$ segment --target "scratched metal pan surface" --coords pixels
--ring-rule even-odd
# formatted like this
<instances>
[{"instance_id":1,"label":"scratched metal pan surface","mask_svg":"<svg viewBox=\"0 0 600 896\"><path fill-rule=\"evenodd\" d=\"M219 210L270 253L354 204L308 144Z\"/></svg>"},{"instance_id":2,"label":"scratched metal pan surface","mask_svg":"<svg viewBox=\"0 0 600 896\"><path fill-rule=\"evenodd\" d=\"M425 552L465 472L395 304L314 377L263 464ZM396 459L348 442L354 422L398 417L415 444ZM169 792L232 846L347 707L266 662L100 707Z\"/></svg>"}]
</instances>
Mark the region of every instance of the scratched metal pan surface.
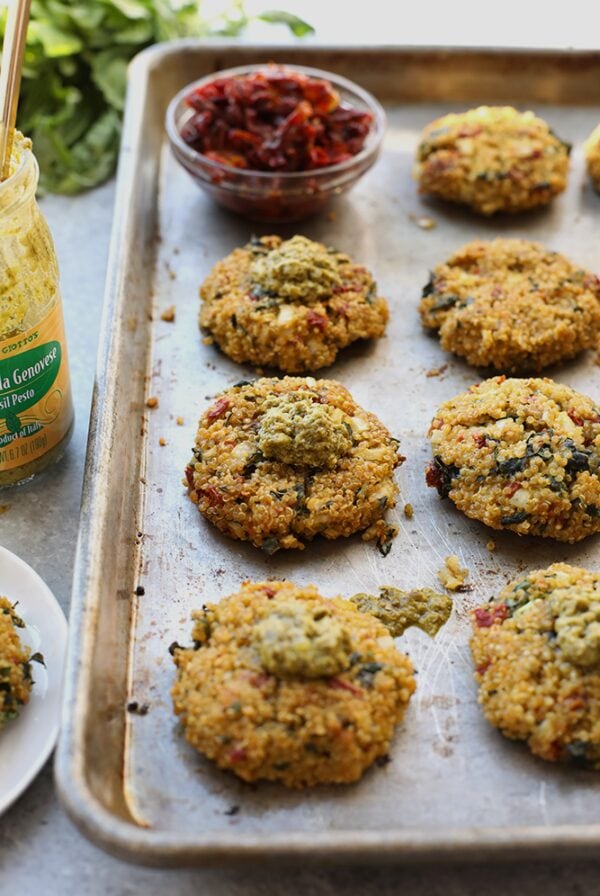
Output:
<instances>
[{"instance_id":1,"label":"scratched metal pan surface","mask_svg":"<svg viewBox=\"0 0 600 896\"><path fill-rule=\"evenodd\" d=\"M80 827L100 846L134 861L160 865L201 864L273 859L388 860L547 857L592 853L600 846L600 776L542 762L489 727L478 710L468 647L470 607L489 598L519 571L560 560L598 568L597 538L571 546L494 532L495 553L485 548L492 532L463 516L424 484L424 469L430 454L425 432L438 405L481 378L481 374L446 353L421 330L416 307L430 268L467 240L500 234L538 239L592 269L600 270L600 200L590 189L583 170L582 142L600 118L600 54L515 51L267 47L180 43L148 50L133 64L130 83L74 585L70 656L57 773L61 796ZM203 344L197 330L198 286L215 262L254 234L275 229L253 225L214 206L177 165L167 148L162 125L167 100L187 82L216 69L267 59L310 65L350 76L385 102L389 126L381 159L356 188L327 214L279 232L288 237L294 229L345 250L373 270L392 311L385 338L349 351L321 375L337 378L400 439L406 461L397 474L402 497L390 517L401 529L388 557L358 538L310 544L305 551L266 556L250 545L227 539L203 520L186 496L181 482L199 416L219 391L256 373ZM186 745L172 712L169 692L174 674L168 644L189 641L191 610L235 591L243 580L286 577L300 584L315 582L325 595L374 592L380 584L437 587L436 573L451 552L470 570L471 593L455 596L452 618L434 640L414 629L398 640L418 669L418 688L391 748L391 763L369 771L356 785L290 792L270 783L250 787L216 768ZM478 102L508 102L537 109L574 148L568 189L547 211L483 221L466 211L419 199L410 172L420 129L434 116ZM600 399L600 370L590 355L551 372L557 379ZM423 214L436 220L436 229L420 230L413 220ZM161 321L160 312L174 304L175 322ZM143 406L148 394L160 399L153 412ZM412 521L402 515L405 501L415 507Z\"/></svg>"}]
</instances>

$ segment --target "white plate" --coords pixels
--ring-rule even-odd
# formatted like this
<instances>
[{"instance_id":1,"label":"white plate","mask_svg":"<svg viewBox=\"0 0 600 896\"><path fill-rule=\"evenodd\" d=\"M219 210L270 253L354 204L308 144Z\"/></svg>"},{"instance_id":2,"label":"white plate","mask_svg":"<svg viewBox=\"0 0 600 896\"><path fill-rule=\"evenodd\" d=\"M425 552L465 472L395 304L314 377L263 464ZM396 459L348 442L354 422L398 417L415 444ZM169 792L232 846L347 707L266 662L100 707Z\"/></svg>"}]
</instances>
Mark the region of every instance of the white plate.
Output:
<instances>
[{"instance_id":1,"label":"white plate","mask_svg":"<svg viewBox=\"0 0 600 896\"><path fill-rule=\"evenodd\" d=\"M34 652L42 652L46 664L32 663L32 670L34 682L29 703L23 707L18 718L7 723L0 732L0 815L23 792L39 771L51 753L58 735L62 684L66 646L67 626L64 614L51 591L35 571L22 560L4 548L0 547L0 593L17 605L17 611L27 626L24 630L19 630L20 639Z\"/></svg>"}]
</instances>

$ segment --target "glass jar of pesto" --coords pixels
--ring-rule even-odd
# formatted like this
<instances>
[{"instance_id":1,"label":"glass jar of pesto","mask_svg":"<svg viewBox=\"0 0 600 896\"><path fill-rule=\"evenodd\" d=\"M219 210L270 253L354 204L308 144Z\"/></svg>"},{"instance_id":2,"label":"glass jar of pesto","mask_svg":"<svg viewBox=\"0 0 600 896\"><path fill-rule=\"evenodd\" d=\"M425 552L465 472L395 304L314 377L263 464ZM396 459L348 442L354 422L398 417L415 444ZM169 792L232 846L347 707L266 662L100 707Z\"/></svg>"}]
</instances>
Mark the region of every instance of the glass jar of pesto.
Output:
<instances>
[{"instance_id":1,"label":"glass jar of pesto","mask_svg":"<svg viewBox=\"0 0 600 896\"><path fill-rule=\"evenodd\" d=\"M0 488L31 477L61 457L72 432L74 419L59 284L58 266L52 237L35 199L38 180L38 166L28 139L15 131L9 177L0 184Z\"/></svg>"}]
</instances>

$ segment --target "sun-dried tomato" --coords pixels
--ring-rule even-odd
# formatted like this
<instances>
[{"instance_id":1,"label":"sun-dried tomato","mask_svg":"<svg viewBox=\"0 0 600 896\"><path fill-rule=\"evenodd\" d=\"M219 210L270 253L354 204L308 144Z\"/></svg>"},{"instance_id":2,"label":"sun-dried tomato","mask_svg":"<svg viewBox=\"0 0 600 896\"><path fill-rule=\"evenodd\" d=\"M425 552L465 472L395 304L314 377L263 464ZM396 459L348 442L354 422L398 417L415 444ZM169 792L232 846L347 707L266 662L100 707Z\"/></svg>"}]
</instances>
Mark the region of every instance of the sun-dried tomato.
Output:
<instances>
[{"instance_id":1,"label":"sun-dried tomato","mask_svg":"<svg viewBox=\"0 0 600 896\"><path fill-rule=\"evenodd\" d=\"M309 309L307 313L307 321L310 326L323 331L328 327L328 321L327 317L311 309Z\"/></svg>"},{"instance_id":2,"label":"sun-dried tomato","mask_svg":"<svg viewBox=\"0 0 600 896\"><path fill-rule=\"evenodd\" d=\"M184 100L194 113L180 130L183 140L195 150L213 160L232 167L261 171L306 171L333 165L348 159L361 151L373 122L372 114L344 103L329 81L311 77L283 66L273 64L253 73L216 79L191 91Z\"/></svg>"},{"instance_id":3,"label":"sun-dried tomato","mask_svg":"<svg viewBox=\"0 0 600 896\"><path fill-rule=\"evenodd\" d=\"M248 755L247 750L243 747L238 747L230 751L229 756L229 761L233 764L240 762L246 761Z\"/></svg>"},{"instance_id":4,"label":"sun-dried tomato","mask_svg":"<svg viewBox=\"0 0 600 896\"><path fill-rule=\"evenodd\" d=\"M207 487L200 490L200 492L206 499L210 506L219 506L224 504L224 498L221 492L213 485L208 485Z\"/></svg>"},{"instance_id":5,"label":"sun-dried tomato","mask_svg":"<svg viewBox=\"0 0 600 896\"><path fill-rule=\"evenodd\" d=\"M230 401L226 398L220 398L215 403L207 412L206 416L209 421L213 421L221 417L230 407Z\"/></svg>"},{"instance_id":6,"label":"sun-dried tomato","mask_svg":"<svg viewBox=\"0 0 600 896\"><path fill-rule=\"evenodd\" d=\"M502 622L510 616L510 612L508 607L504 602L489 609L485 608L477 608L474 612L474 616L477 627L482 627L486 628L491 627L497 622Z\"/></svg>"},{"instance_id":7,"label":"sun-dried tomato","mask_svg":"<svg viewBox=\"0 0 600 896\"><path fill-rule=\"evenodd\" d=\"M328 681L330 687L335 690L342 690L347 691L357 696L362 694L363 692L361 688L356 686L350 682L346 680L335 677L331 677Z\"/></svg>"}]
</instances>

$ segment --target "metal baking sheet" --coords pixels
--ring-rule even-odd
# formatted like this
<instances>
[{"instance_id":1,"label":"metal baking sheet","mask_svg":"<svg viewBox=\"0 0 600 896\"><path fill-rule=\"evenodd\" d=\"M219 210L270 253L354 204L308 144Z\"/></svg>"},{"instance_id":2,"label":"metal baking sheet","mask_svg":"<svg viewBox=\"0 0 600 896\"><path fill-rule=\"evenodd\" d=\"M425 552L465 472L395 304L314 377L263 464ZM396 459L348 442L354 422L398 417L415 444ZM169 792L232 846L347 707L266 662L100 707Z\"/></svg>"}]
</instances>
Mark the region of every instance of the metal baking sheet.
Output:
<instances>
[{"instance_id":1,"label":"metal baking sheet","mask_svg":"<svg viewBox=\"0 0 600 896\"><path fill-rule=\"evenodd\" d=\"M582 142L600 118L600 57L599 53L248 46L184 43L156 47L135 60L131 73L75 575L63 730L56 763L60 794L76 822L97 844L134 861L166 865L304 858L394 861L589 854L600 846L599 775L545 763L491 729L477 709L468 645L468 609L491 596L518 571L560 560L597 567L597 538L572 546L491 531L465 518L424 483L424 468L430 454L425 432L437 406L481 377L422 332L416 306L430 268L467 240L504 234L538 239L593 269L600 270L600 198L589 188L583 169ZM254 233L269 233L274 227L255 226L216 207L175 163L167 148L162 123L167 100L187 82L216 69L267 59L310 65L350 76L385 102L389 124L382 158L355 189L323 216L279 230L286 237L296 230L344 249L373 270L392 310L387 335L378 342L345 351L333 368L319 373L339 380L398 437L407 460L397 473L402 497L391 517L401 530L388 558L358 538L314 543L305 550L266 557L252 546L227 539L205 522L185 495L182 479L199 416L218 391L254 373L202 344L197 329L198 285L216 261ZM243 580L286 577L300 584L315 582L326 595L373 591L380 584L437 587L436 572L451 552L470 570L471 594L456 595L452 617L434 641L415 629L398 641L418 669L418 688L391 748L392 763L369 771L358 785L289 792L274 784L248 786L204 760L185 743L172 713L169 691L174 673L167 645L189 640L191 610L236 590ZM477 102L508 102L536 109L574 148L568 189L548 210L484 221L466 211L419 199L410 174L419 131L433 117ZM551 372L555 377L600 399L600 370L591 355ZM413 220L422 214L435 218L437 228L421 231ZM148 705L145 715L126 712L129 701ZM162 322L159 312L174 304L176 321ZM159 408L149 412L143 404L147 394L159 397ZM414 505L414 519L403 517L403 501ZM492 554L485 547L492 534L497 547ZM440 376L426 374L447 364Z\"/></svg>"}]
</instances>

